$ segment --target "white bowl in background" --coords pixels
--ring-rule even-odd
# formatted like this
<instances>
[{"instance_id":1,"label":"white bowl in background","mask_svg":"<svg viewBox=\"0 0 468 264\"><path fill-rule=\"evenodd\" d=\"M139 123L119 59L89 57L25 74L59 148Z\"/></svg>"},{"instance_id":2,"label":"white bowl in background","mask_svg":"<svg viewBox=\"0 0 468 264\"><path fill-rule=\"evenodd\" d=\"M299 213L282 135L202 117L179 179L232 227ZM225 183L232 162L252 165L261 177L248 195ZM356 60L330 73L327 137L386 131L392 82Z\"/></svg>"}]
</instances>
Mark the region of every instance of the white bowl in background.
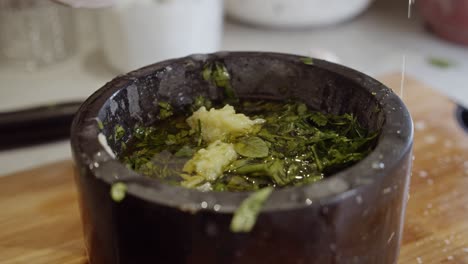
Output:
<instances>
[{"instance_id":1,"label":"white bowl in background","mask_svg":"<svg viewBox=\"0 0 468 264\"><path fill-rule=\"evenodd\" d=\"M294 27L323 26L342 22L352 18L358 15L368 8L373 0L226 0L226 10L228 15L233 18L242 22L261 26L274 27Z\"/></svg>"},{"instance_id":2,"label":"white bowl in background","mask_svg":"<svg viewBox=\"0 0 468 264\"><path fill-rule=\"evenodd\" d=\"M102 49L108 64L113 68L123 73L154 63L172 58L180 57L195 53L210 53L220 50L223 28L223 0L216 0L120 0L111 8L99 10L98 24Z\"/></svg>"}]
</instances>

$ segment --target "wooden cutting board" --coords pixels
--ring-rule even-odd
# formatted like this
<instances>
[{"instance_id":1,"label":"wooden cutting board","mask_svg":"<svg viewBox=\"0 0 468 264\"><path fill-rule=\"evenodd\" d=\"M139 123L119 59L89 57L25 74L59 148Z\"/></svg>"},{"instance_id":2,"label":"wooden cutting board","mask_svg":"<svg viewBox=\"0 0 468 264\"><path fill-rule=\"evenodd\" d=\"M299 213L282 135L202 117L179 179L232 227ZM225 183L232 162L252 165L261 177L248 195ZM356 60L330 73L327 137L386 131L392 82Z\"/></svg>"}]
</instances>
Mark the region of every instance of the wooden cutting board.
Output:
<instances>
[{"instance_id":1,"label":"wooden cutting board","mask_svg":"<svg viewBox=\"0 0 468 264\"><path fill-rule=\"evenodd\" d=\"M417 263L461 263L468 264L468 135L459 127L454 118L455 106L451 101L419 82L407 79L403 98L409 107L415 122L415 156L410 195L407 211L402 249L399 264ZM5 264L22 263L53 264L57 263L64 264L87 263L83 241L76 193L73 180L71 161L65 161L36 169L16 174L9 177L0 178L0 263ZM381 79L389 86L400 92L400 75L393 75Z\"/></svg>"}]
</instances>

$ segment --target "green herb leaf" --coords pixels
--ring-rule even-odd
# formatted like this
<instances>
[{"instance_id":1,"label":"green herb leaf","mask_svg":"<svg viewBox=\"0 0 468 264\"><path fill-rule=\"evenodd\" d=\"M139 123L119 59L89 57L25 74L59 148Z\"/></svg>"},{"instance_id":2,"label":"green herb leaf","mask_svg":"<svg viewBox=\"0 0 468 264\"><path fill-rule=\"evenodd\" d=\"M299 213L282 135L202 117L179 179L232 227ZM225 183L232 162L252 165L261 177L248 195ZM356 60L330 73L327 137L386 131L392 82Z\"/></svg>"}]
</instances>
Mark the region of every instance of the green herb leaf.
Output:
<instances>
[{"instance_id":1,"label":"green herb leaf","mask_svg":"<svg viewBox=\"0 0 468 264\"><path fill-rule=\"evenodd\" d=\"M314 156L315 162L319 171L322 171L323 170L323 166L320 158L318 154L317 153L315 146L311 146L312 152Z\"/></svg>"},{"instance_id":2,"label":"green herb leaf","mask_svg":"<svg viewBox=\"0 0 468 264\"><path fill-rule=\"evenodd\" d=\"M272 178L274 182L280 186L284 186L288 184L290 182L286 177L286 172L284 164L284 161L278 159L268 164L267 174Z\"/></svg>"},{"instance_id":3,"label":"green herb leaf","mask_svg":"<svg viewBox=\"0 0 468 264\"><path fill-rule=\"evenodd\" d=\"M328 118L323 114L319 112L315 112L310 114L310 118L313 122L319 126L323 126L327 125L328 121Z\"/></svg>"},{"instance_id":4,"label":"green herb leaf","mask_svg":"<svg viewBox=\"0 0 468 264\"><path fill-rule=\"evenodd\" d=\"M240 166L233 170L235 173L240 174L266 174L267 172L268 167L266 163L247 163L247 164Z\"/></svg>"},{"instance_id":5,"label":"green herb leaf","mask_svg":"<svg viewBox=\"0 0 468 264\"><path fill-rule=\"evenodd\" d=\"M177 151L174 155L174 156L179 158L184 157L189 158L191 157L195 154L196 150L195 150L189 146L185 145Z\"/></svg>"},{"instance_id":6,"label":"green herb leaf","mask_svg":"<svg viewBox=\"0 0 468 264\"><path fill-rule=\"evenodd\" d=\"M164 120L172 116L173 115L173 111L172 107L169 103L161 101L162 102L158 102L158 106L160 107L159 112L159 116L158 116L160 120Z\"/></svg>"},{"instance_id":7,"label":"green herb leaf","mask_svg":"<svg viewBox=\"0 0 468 264\"><path fill-rule=\"evenodd\" d=\"M202 143L202 126L201 121L199 118L197 121L197 146L200 147Z\"/></svg>"},{"instance_id":8,"label":"green herb leaf","mask_svg":"<svg viewBox=\"0 0 468 264\"><path fill-rule=\"evenodd\" d=\"M201 108L203 106L208 110L210 110L212 108L212 104L211 100L208 99L203 96L196 96L191 108L192 112L194 112Z\"/></svg>"},{"instance_id":9,"label":"green herb leaf","mask_svg":"<svg viewBox=\"0 0 468 264\"><path fill-rule=\"evenodd\" d=\"M226 97L228 102L237 102L238 100L237 96L234 90L231 85L230 80L231 82L231 77L225 65L219 62L214 62L216 63L212 63L205 65L202 73L203 79L214 84L216 86L224 89L224 93Z\"/></svg>"},{"instance_id":10,"label":"green herb leaf","mask_svg":"<svg viewBox=\"0 0 468 264\"><path fill-rule=\"evenodd\" d=\"M202 184L206 179L202 176L190 176L182 182L181 183L182 186L188 188L194 188Z\"/></svg>"},{"instance_id":11,"label":"green herb leaf","mask_svg":"<svg viewBox=\"0 0 468 264\"><path fill-rule=\"evenodd\" d=\"M206 66L205 64L204 70L203 68L202 75L204 80L210 82L212 81L212 66L211 64L207 64Z\"/></svg>"},{"instance_id":12,"label":"green herb leaf","mask_svg":"<svg viewBox=\"0 0 468 264\"><path fill-rule=\"evenodd\" d=\"M428 63L433 66L438 68L445 69L450 68L456 65L454 62L448 59L437 57L431 57L429 58L428 59Z\"/></svg>"},{"instance_id":13,"label":"green herb leaf","mask_svg":"<svg viewBox=\"0 0 468 264\"><path fill-rule=\"evenodd\" d=\"M104 128L103 122L98 118L96 118L97 124L98 124L98 128L101 130L105 129Z\"/></svg>"},{"instance_id":14,"label":"green herb leaf","mask_svg":"<svg viewBox=\"0 0 468 264\"><path fill-rule=\"evenodd\" d=\"M305 103L301 103L297 105L297 111L298 115L305 115L308 110L307 105L303 104Z\"/></svg>"},{"instance_id":15,"label":"green herb leaf","mask_svg":"<svg viewBox=\"0 0 468 264\"><path fill-rule=\"evenodd\" d=\"M217 62L216 64L215 62L215 69L213 73L212 74L212 80L214 80L216 85L219 87L223 87L224 88L228 86L230 86L230 75L226 67L222 64Z\"/></svg>"},{"instance_id":16,"label":"green herb leaf","mask_svg":"<svg viewBox=\"0 0 468 264\"><path fill-rule=\"evenodd\" d=\"M245 137L241 138L234 144L234 148L238 154L239 154L245 157L252 158L263 158L268 156L269 150L269 149L265 141L264 141L260 138L255 136L251 136L249 137Z\"/></svg>"},{"instance_id":17,"label":"green herb leaf","mask_svg":"<svg viewBox=\"0 0 468 264\"><path fill-rule=\"evenodd\" d=\"M269 197L273 191L273 187L268 187L257 191L244 200L235 212L231 222L230 228L232 232L238 233L241 232L250 232L253 228L256 222L258 216L265 202Z\"/></svg>"},{"instance_id":18,"label":"green herb leaf","mask_svg":"<svg viewBox=\"0 0 468 264\"><path fill-rule=\"evenodd\" d=\"M127 189L127 185L126 184L121 182L116 182L118 183L114 183L111 187L110 194L112 199L116 202L120 202L125 198Z\"/></svg>"},{"instance_id":19,"label":"green herb leaf","mask_svg":"<svg viewBox=\"0 0 468 264\"><path fill-rule=\"evenodd\" d=\"M312 58L308 57L304 57L300 59L304 64L309 65L313 65L314 63Z\"/></svg>"},{"instance_id":20,"label":"green herb leaf","mask_svg":"<svg viewBox=\"0 0 468 264\"><path fill-rule=\"evenodd\" d=\"M120 141L123 137L125 135L125 131L123 127L121 125L117 125L115 128L114 137L115 141Z\"/></svg>"}]
</instances>

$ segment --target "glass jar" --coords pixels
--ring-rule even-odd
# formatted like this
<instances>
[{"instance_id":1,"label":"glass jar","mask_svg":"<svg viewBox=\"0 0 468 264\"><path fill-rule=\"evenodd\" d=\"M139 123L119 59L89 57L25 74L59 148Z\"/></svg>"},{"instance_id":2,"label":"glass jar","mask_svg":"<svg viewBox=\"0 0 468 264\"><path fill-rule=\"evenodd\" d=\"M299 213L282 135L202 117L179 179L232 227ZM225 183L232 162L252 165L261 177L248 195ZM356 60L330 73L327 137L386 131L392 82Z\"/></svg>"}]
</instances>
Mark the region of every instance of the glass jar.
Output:
<instances>
[{"instance_id":1,"label":"glass jar","mask_svg":"<svg viewBox=\"0 0 468 264\"><path fill-rule=\"evenodd\" d=\"M75 50L75 26L73 12L71 8L60 5L48 0L0 0L0 63L4 66L11 66L18 65L27 69L32 70L61 61L71 56Z\"/></svg>"}]
</instances>

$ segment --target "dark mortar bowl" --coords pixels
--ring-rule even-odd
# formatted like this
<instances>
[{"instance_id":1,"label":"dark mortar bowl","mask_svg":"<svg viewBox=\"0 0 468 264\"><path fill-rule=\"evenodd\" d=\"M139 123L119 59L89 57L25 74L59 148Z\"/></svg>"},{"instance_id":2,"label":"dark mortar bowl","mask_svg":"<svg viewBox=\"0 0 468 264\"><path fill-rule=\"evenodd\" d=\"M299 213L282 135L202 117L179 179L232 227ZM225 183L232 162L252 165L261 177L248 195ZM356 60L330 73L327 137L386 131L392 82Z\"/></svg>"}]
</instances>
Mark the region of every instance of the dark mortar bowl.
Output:
<instances>
[{"instance_id":1,"label":"dark mortar bowl","mask_svg":"<svg viewBox=\"0 0 468 264\"><path fill-rule=\"evenodd\" d=\"M314 60L313 65L305 65L298 56L272 53L248 52L224 53L197 55L158 63L116 78L99 90L84 103L75 118L72 130L72 146L76 167L76 182L78 189L87 250L91 264L106 263L204 263L282 263L367 263L396 264L401 239L405 207L407 201L413 137L412 121L407 109L397 95L376 80L354 70L321 60ZM153 124L159 110L156 105L159 100L169 101L174 107L191 104L195 95L205 95L217 100L221 95L220 90L202 79L201 75L204 64L214 61L224 62L232 77L232 85L240 97L282 100L291 98L302 100L311 107L329 113L354 113L361 124L371 130L382 130L375 149L368 157L353 166L314 184L276 190L265 205L252 232L244 234L230 232L229 227L233 212L250 193L209 192L205 193L167 185L160 181L146 178L128 169L111 155L101 142L104 137L108 139L110 147L119 155L122 142L129 139L136 124ZM111 184L118 181L128 184L127 197L120 203L113 202L109 194ZM127 132L122 140L114 140L114 131L120 125Z\"/></svg>"}]
</instances>

